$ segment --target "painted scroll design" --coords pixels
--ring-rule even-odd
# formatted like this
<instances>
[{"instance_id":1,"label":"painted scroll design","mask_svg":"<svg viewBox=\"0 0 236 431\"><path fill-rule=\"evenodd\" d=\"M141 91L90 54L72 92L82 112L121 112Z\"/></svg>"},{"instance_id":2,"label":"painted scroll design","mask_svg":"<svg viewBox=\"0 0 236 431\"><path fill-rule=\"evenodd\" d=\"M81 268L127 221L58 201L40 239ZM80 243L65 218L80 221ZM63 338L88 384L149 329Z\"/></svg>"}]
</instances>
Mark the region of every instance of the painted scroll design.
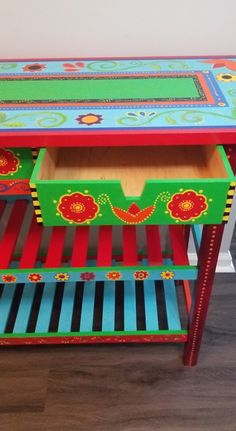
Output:
<instances>
[{"instance_id":1,"label":"painted scroll design","mask_svg":"<svg viewBox=\"0 0 236 431\"><path fill-rule=\"evenodd\" d=\"M190 68L187 62L182 61L174 62L167 62L165 66L163 67L160 62L156 61L148 62L139 60L126 61L128 62L120 61L97 61L91 62L86 64L87 69L93 72L109 72L131 70L138 69L142 70L143 67L147 67L156 70L166 69L175 70L186 70Z\"/></svg>"},{"instance_id":2,"label":"painted scroll design","mask_svg":"<svg viewBox=\"0 0 236 431\"><path fill-rule=\"evenodd\" d=\"M27 119L34 119L34 123L36 127L43 128L51 128L58 127L63 124L67 120L67 116L62 113L50 111L46 111L42 112L34 112L26 113L10 116L3 112L0 112L0 126L11 128L16 128L27 127Z\"/></svg>"}]
</instances>

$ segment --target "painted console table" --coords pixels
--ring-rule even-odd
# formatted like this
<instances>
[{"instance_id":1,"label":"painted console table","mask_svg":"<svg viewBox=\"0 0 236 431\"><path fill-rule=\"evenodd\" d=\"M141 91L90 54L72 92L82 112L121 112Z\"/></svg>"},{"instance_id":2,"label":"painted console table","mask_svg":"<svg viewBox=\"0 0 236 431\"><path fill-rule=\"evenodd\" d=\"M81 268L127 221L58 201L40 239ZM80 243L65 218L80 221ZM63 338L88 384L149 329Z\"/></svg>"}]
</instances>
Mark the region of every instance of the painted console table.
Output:
<instances>
[{"instance_id":1,"label":"painted console table","mask_svg":"<svg viewBox=\"0 0 236 431\"><path fill-rule=\"evenodd\" d=\"M115 342L185 342L184 364L193 365L197 362L224 226L228 219L235 187L234 177L228 159L235 172L236 114L236 57L198 58L154 58L43 60L6 60L0 62L0 275L1 281L0 320L0 344L84 343ZM198 265L189 265L187 253L190 230L192 230L198 257ZM167 225L170 242L169 250L162 250L159 231L159 225ZM113 248L113 232L115 228L122 229L121 251ZM97 247L90 251L88 238L98 225ZM138 240L140 228L146 231L146 246L140 250ZM65 236L73 231L72 248L65 247ZM42 237L49 237L46 251L41 248ZM17 253L19 242L24 243L21 252ZM22 233L30 218L27 233ZM203 224L202 234L198 227Z\"/></svg>"}]
</instances>

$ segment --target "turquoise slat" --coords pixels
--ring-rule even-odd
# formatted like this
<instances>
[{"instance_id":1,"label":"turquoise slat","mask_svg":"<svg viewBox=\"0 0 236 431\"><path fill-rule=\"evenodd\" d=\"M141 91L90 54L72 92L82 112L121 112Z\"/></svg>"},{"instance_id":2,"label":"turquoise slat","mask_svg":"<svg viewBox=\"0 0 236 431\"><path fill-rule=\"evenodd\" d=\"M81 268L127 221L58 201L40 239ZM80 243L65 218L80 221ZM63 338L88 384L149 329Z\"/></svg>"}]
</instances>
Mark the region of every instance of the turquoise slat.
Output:
<instances>
[{"instance_id":1,"label":"turquoise slat","mask_svg":"<svg viewBox=\"0 0 236 431\"><path fill-rule=\"evenodd\" d=\"M114 331L115 323L115 282L109 281L105 282L104 283L104 289L103 304L102 325L102 331Z\"/></svg>"},{"instance_id":2,"label":"turquoise slat","mask_svg":"<svg viewBox=\"0 0 236 431\"><path fill-rule=\"evenodd\" d=\"M71 327L73 311L75 293L76 287L76 283L74 282L67 282L65 284L61 309L58 327L58 332L69 332L71 331Z\"/></svg>"},{"instance_id":3,"label":"turquoise slat","mask_svg":"<svg viewBox=\"0 0 236 431\"><path fill-rule=\"evenodd\" d=\"M200 225L193 225L192 227L192 231L194 242L196 249L197 252L199 252L201 241L202 235L202 231Z\"/></svg>"},{"instance_id":4,"label":"turquoise slat","mask_svg":"<svg viewBox=\"0 0 236 431\"><path fill-rule=\"evenodd\" d=\"M133 331L137 330L136 306L135 285L135 281L125 281L124 284L124 330L127 331Z\"/></svg>"},{"instance_id":5,"label":"turquoise slat","mask_svg":"<svg viewBox=\"0 0 236 431\"><path fill-rule=\"evenodd\" d=\"M3 290L0 303L0 333L4 333L8 318L11 306L15 291L17 285L13 284L5 284Z\"/></svg>"},{"instance_id":6,"label":"turquoise slat","mask_svg":"<svg viewBox=\"0 0 236 431\"><path fill-rule=\"evenodd\" d=\"M157 301L155 289L155 282L152 280L148 280L144 281L144 298L145 312L146 330L158 330L159 328L158 318Z\"/></svg>"},{"instance_id":7,"label":"turquoise slat","mask_svg":"<svg viewBox=\"0 0 236 431\"><path fill-rule=\"evenodd\" d=\"M27 329L28 322L30 315L32 304L33 302L36 285L35 283L29 283L25 284L21 300L16 318L14 326L13 333L25 333Z\"/></svg>"},{"instance_id":8,"label":"turquoise slat","mask_svg":"<svg viewBox=\"0 0 236 431\"><path fill-rule=\"evenodd\" d=\"M166 309L168 325L169 330L181 330L181 325L179 315L178 305L175 284L173 280L163 280L164 288L165 299L166 305ZM169 259L165 259L165 264L171 264L171 262Z\"/></svg>"},{"instance_id":9,"label":"turquoise slat","mask_svg":"<svg viewBox=\"0 0 236 431\"><path fill-rule=\"evenodd\" d=\"M93 323L94 310L95 294L95 282L91 281L89 282L84 282L84 288L82 306L81 314L80 327L80 332L90 332L92 331Z\"/></svg>"},{"instance_id":10,"label":"turquoise slat","mask_svg":"<svg viewBox=\"0 0 236 431\"><path fill-rule=\"evenodd\" d=\"M44 332L48 332L50 321L53 303L55 292L56 287L56 283L52 284L53 283L45 283L42 297L39 311L38 316L35 332L37 333Z\"/></svg>"}]
</instances>

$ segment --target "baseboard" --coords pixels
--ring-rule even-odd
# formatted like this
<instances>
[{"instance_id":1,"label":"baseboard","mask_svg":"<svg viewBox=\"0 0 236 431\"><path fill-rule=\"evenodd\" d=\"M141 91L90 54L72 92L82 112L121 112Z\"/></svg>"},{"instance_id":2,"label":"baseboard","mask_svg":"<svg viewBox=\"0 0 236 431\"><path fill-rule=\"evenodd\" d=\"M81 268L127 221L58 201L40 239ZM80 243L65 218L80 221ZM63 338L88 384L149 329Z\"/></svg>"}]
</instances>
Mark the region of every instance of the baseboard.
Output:
<instances>
[{"instance_id":1,"label":"baseboard","mask_svg":"<svg viewBox=\"0 0 236 431\"><path fill-rule=\"evenodd\" d=\"M231 253L228 251L229 252L221 253L219 255L216 271L218 273L232 273L236 272L235 269L232 259ZM190 264L195 265L197 264L197 257L196 253L190 252L188 254Z\"/></svg>"}]
</instances>

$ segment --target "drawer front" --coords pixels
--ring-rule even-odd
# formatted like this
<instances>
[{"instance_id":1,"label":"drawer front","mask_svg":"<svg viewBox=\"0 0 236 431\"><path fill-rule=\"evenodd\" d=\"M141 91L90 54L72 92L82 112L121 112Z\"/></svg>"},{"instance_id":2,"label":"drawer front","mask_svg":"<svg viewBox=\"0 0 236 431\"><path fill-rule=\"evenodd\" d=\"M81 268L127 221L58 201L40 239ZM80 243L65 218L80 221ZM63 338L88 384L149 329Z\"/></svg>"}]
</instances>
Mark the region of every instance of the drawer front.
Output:
<instances>
[{"instance_id":1,"label":"drawer front","mask_svg":"<svg viewBox=\"0 0 236 431\"><path fill-rule=\"evenodd\" d=\"M5 148L0 148L0 197L6 198L6 196L25 195L30 195L30 188L29 183L31 175L33 170L34 164L33 160L36 156L35 152L28 148L13 148L9 149Z\"/></svg>"},{"instance_id":2,"label":"drawer front","mask_svg":"<svg viewBox=\"0 0 236 431\"><path fill-rule=\"evenodd\" d=\"M52 171L51 160L52 152L47 162L45 155L45 149L41 151L31 182L33 200L38 221L46 226L87 225L97 225L160 224L164 225L175 224L219 224L227 220L235 187L234 177L222 147L220 147L217 157L222 156L225 170L221 172L222 178L216 178L213 173L211 178L196 178L197 173L194 179L188 178L173 178L167 179L157 178L147 179L142 190L138 186L138 195L131 197L124 193L124 189L135 191L137 177L133 173L130 177L134 184L130 185L124 181L104 179L91 180L61 179L46 179L40 170L43 164L49 164L48 172ZM64 165L62 176L66 175ZM112 175L111 168L108 175ZM69 176L73 172L68 170ZM150 170L146 175L151 175Z\"/></svg>"}]
</instances>

